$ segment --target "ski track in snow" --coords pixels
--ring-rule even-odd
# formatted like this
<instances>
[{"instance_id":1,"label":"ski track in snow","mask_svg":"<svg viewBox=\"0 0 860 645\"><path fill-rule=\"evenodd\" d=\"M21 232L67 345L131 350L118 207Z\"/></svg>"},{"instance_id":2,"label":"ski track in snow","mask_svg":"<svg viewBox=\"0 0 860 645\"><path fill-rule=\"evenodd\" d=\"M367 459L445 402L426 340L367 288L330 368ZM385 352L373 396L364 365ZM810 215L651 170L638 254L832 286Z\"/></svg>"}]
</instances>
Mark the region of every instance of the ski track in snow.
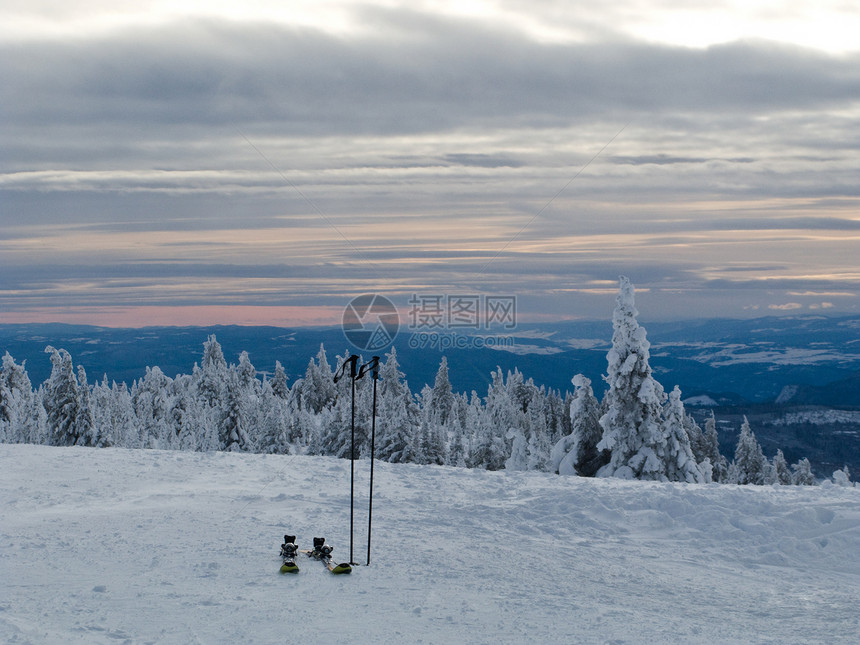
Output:
<instances>
[{"instance_id":1,"label":"ski track in snow","mask_svg":"<svg viewBox=\"0 0 860 645\"><path fill-rule=\"evenodd\" d=\"M748 487L595 480L528 472L504 473L430 466L375 464L372 565L355 567L351 576L331 576L318 562L299 558L299 575L279 575L278 549L284 533L296 533L301 548L310 547L313 536L326 536L338 562L349 558L349 462L335 458L0 445L0 641L7 643L811 643L858 642L860 624L860 489L832 487ZM368 461L356 462L355 561L365 562Z\"/></svg>"}]
</instances>

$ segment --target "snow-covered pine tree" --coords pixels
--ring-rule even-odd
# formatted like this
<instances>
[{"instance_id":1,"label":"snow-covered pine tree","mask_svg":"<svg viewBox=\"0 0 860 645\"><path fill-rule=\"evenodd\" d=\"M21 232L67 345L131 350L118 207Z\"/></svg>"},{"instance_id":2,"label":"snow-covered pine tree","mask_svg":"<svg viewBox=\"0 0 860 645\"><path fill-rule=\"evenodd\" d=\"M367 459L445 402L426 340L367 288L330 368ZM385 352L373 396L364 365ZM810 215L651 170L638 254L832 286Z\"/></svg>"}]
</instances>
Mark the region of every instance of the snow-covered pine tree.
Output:
<instances>
[{"instance_id":1,"label":"snow-covered pine tree","mask_svg":"<svg viewBox=\"0 0 860 645\"><path fill-rule=\"evenodd\" d=\"M265 454L290 454L290 426L293 415L290 409L290 397L282 398L274 394L273 387L274 379L263 382L255 417L255 429L256 439L254 443L256 451Z\"/></svg>"},{"instance_id":2,"label":"snow-covered pine tree","mask_svg":"<svg viewBox=\"0 0 860 645\"><path fill-rule=\"evenodd\" d=\"M559 439L553 448L550 463L553 471L563 475L576 475L593 477L599 469L608 463L610 453L598 450L598 445L602 437L603 430L600 424L599 404L593 393L590 379L578 373L572 380L575 390L569 406L571 433Z\"/></svg>"},{"instance_id":3,"label":"snow-covered pine tree","mask_svg":"<svg viewBox=\"0 0 860 645\"><path fill-rule=\"evenodd\" d=\"M666 476L671 481L685 481L689 483L701 483L712 478L710 461L706 464L707 472L703 473L693 454L686 428L689 422L681 398L681 390L677 385L669 395L665 415L665 441L663 448L662 458L666 466Z\"/></svg>"},{"instance_id":4,"label":"snow-covered pine tree","mask_svg":"<svg viewBox=\"0 0 860 645\"><path fill-rule=\"evenodd\" d=\"M850 471L847 465L841 469L834 471L832 475L832 479L834 484L841 487L852 487L855 485L851 482L850 475Z\"/></svg>"},{"instance_id":5,"label":"snow-covered pine tree","mask_svg":"<svg viewBox=\"0 0 860 645\"><path fill-rule=\"evenodd\" d=\"M209 407L218 407L222 394L222 388L226 380L227 364L222 349L214 334L209 336L203 344L204 348L200 371L195 370L196 380L196 390L199 396Z\"/></svg>"},{"instance_id":6,"label":"snow-covered pine tree","mask_svg":"<svg viewBox=\"0 0 860 645\"><path fill-rule=\"evenodd\" d=\"M47 414L47 422L49 442L53 445L63 446L86 445L87 437L78 429L77 422L79 417L80 401L79 385L75 375L71 355L65 350L47 346L45 352L51 354L52 373L44 385L43 401Z\"/></svg>"},{"instance_id":7,"label":"snow-covered pine tree","mask_svg":"<svg viewBox=\"0 0 860 645\"><path fill-rule=\"evenodd\" d=\"M422 410L431 422L437 426L447 424L453 412L455 399L449 377L447 357L443 356L436 374L433 387L426 396L422 396Z\"/></svg>"},{"instance_id":8,"label":"snow-covered pine tree","mask_svg":"<svg viewBox=\"0 0 860 645\"><path fill-rule=\"evenodd\" d=\"M96 447L104 447L104 443L99 434L98 429L94 424L91 390L88 384L86 373L83 365L77 365L77 374L79 386L79 404L77 412L77 417L75 421L78 431L83 439L83 443L78 445L84 445Z\"/></svg>"},{"instance_id":9,"label":"snow-covered pine tree","mask_svg":"<svg viewBox=\"0 0 860 645\"><path fill-rule=\"evenodd\" d=\"M436 389L425 386L422 390L419 398L420 418L419 426L420 438L420 460L416 463L443 465L447 463L447 455L448 439L447 435L448 423L452 416L454 399L450 389L450 384L444 385L447 381L447 366L444 365L444 378L441 392L443 396L447 393L443 404L438 398L434 404L434 399L437 395ZM439 381L437 372L437 383Z\"/></svg>"},{"instance_id":10,"label":"snow-covered pine tree","mask_svg":"<svg viewBox=\"0 0 860 645\"><path fill-rule=\"evenodd\" d=\"M380 381L378 385L378 410L376 430L376 455L379 459L395 463L403 463L416 460L412 452L414 435L419 425L420 412L403 374L400 370L395 348L392 347L391 352L385 355L385 360L380 367Z\"/></svg>"},{"instance_id":11,"label":"snow-covered pine tree","mask_svg":"<svg viewBox=\"0 0 860 645\"><path fill-rule=\"evenodd\" d=\"M304 379L301 383L301 395L300 399L302 408L310 409L314 414L318 414L324 409L334 404L337 392L333 379L334 374L328 362L324 346L321 343L316 362L312 358L309 362ZM350 379L341 379L342 384Z\"/></svg>"},{"instance_id":12,"label":"snow-covered pine tree","mask_svg":"<svg viewBox=\"0 0 860 645\"><path fill-rule=\"evenodd\" d=\"M175 436L169 416L169 410L171 405L169 388L172 380L164 374L158 366L147 367L144 378L134 383L131 390L132 402L139 423L142 447L162 449L169 449L173 447L173 440ZM214 380L209 384L214 386Z\"/></svg>"},{"instance_id":13,"label":"snow-covered pine tree","mask_svg":"<svg viewBox=\"0 0 860 645\"><path fill-rule=\"evenodd\" d=\"M528 463L527 442L525 436L520 428L512 428L507 435L511 443L511 452L510 456L505 462L505 469L511 471L523 471L528 470Z\"/></svg>"},{"instance_id":14,"label":"snow-covered pine tree","mask_svg":"<svg viewBox=\"0 0 860 645\"><path fill-rule=\"evenodd\" d=\"M792 483L795 485L815 485L815 478L811 468L811 464L807 458L803 458L796 463L792 465Z\"/></svg>"},{"instance_id":15,"label":"snow-covered pine tree","mask_svg":"<svg viewBox=\"0 0 860 645\"><path fill-rule=\"evenodd\" d=\"M257 370L251 362L247 351L243 350L239 356L239 362L235 369L237 376L237 382L239 387L244 390L246 395L259 395L261 391L261 383L257 378Z\"/></svg>"},{"instance_id":16,"label":"snow-covered pine tree","mask_svg":"<svg viewBox=\"0 0 860 645\"><path fill-rule=\"evenodd\" d=\"M726 482L728 477L728 462L724 455L720 454L718 436L715 417L712 410L711 417L706 420L703 435L704 450L703 451L704 456L708 458L712 467L712 480L715 482Z\"/></svg>"},{"instance_id":17,"label":"snow-covered pine tree","mask_svg":"<svg viewBox=\"0 0 860 645\"><path fill-rule=\"evenodd\" d=\"M764 485L768 467L768 463L745 415L735 452L734 460L730 468L731 474L731 483L760 485Z\"/></svg>"},{"instance_id":18,"label":"snow-covered pine tree","mask_svg":"<svg viewBox=\"0 0 860 645\"><path fill-rule=\"evenodd\" d=\"M504 439L500 433L499 429L482 403L477 393L473 391L467 414L468 420L467 426L472 434L466 461L468 468L479 468L491 470L498 470L504 467L504 463L508 456Z\"/></svg>"},{"instance_id":19,"label":"snow-covered pine tree","mask_svg":"<svg viewBox=\"0 0 860 645\"><path fill-rule=\"evenodd\" d=\"M229 387L235 387L239 405L239 414L241 428L244 434L244 439L240 440L241 450L256 452L267 411L262 399L262 383L257 377L257 371L251 362L247 351L242 351L239 356L239 362L237 366L230 365L231 374L228 380Z\"/></svg>"},{"instance_id":20,"label":"snow-covered pine tree","mask_svg":"<svg viewBox=\"0 0 860 645\"><path fill-rule=\"evenodd\" d=\"M466 468L466 459L468 451L467 437L461 426L460 431L452 434L449 448L448 461L449 465L462 468Z\"/></svg>"},{"instance_id":21,"label":"snow-covered pine tree","mask_svg":"<svg viewBox=\"0 0 860 645\"><path fill-rule=\"evenodd\" d=\"M226 381L222 388L221 417L219 437L220 449L228 451L248 450L251 448L243 403L243 389L240 383L238 373L234 370L230 370L226 375Z\"/></svg>"},{"instance_id":22,"label":"snow-covered pine tree","mask_svg":"<svg viewBox=\"0 0 860 645\"><path fill-rule=\"evenodd\" d=\"M275 361L275 370L271 379L270 384L272 392L275 396L283 400L289 399L290 391L288 383L288 378L280 361Z\"/></svg>"},{"instance_id":23,"label":"snow-covered pine tree","mask_svg":"<svg viewBox=\"0 0 860 645\"><path fill-rule=\"evenodd\" d=\"M547 472L550 468L550 457L551 449L545 409L546 399L541 392L536 390L536 394L531 399L526 413L529 433L527 447L527 469Z\"/></svg>"},{"instance_id":24,"label":"snow-covered pine tree","mask_svg":"<svg viewBox=\"0 0 860 645\"><path fill-rule=\"evenodd\" d=\"M309 396L303 405L313 410L317 405L321 406L316 421L316 434L310 438L307 453L315 455L326 455L349 459L352 455L353 444L352 427L352 381L349 377L340 379L337 384L333 384L333 374L328 366L322 346L319 357L325 368L321 370L310 368L302 384L303 395ZM370 418L370 399L368 395L369 379L363 379L355 382L355 458L359 459L369 442ZM330 374L328 382L334 392L331 402L326 402L328 394L319 397L308 392L309 383L318 382L322 388L327 384L321 380L326 373ZM335 373L339 373L344 361L350 357L347 351L338 361Z\"/></svg>"},{"instance_id":25,"label":"snow-covered pine tree","mask_svg":"<svg viewBox=\"0 0 860 645\"><path fill-rule=\"evenodd\" d=\"M523 430L526 426L525 417L522 411L511 399L501 368L497 366L497 371L492 372L492 381L488 388L488 392L481 420L478 428L472 457L473 467L482 467L488 470L499 470L503 468L510 453L510 446L506 440L510 430L515 429Z\"/></svg>"},{"instance_id":26,"label":"snow-covered pine tree","mask_svg":"<svg viewBox=\"0 0 860 645\"><path fill-rule=\"evenodd\" d=\"M791 471L788 463L787 462L781 449L778 449L771 464L772 474L769 478L773 481L770 483L777 483L781 485L792 485L792 480Z\"/></svg>"},{"instance_id":27,"label":"snow-covered pine tree","mask_svg":"<svg viewBox=\"0 0 860 645\"><path fill-rule=\"evenodd\" d=\"M39 442L41 435L38 425L38 415L33 415L35 399L31 383L24 364L18 365L7 350L0 365L0 421L5 427L4 437L0 441L11 443L30 443Z\"/></svg>"},{"instance_id":28,"label":"snow-covered pine tree","mask_svg":"<svg viewBox=\"0 0 860 645\"><path fill-rule=\"evenodd\" d=\"M613 318L612 346L607 355L608 367L605 379L609 387L604 402L606 411L599 421L604 433L597 449L611 451L610 463L599 471L599 475L633 479L664 480L668 478L667 465L667 451L677 450L672 446L668 447L663 416L663 406L666 396L662 386L653 378L649 362L649 343L644 329L637 322L638 312L635 307L633 285L622 275Z\"/></svg>"}]
</instances>

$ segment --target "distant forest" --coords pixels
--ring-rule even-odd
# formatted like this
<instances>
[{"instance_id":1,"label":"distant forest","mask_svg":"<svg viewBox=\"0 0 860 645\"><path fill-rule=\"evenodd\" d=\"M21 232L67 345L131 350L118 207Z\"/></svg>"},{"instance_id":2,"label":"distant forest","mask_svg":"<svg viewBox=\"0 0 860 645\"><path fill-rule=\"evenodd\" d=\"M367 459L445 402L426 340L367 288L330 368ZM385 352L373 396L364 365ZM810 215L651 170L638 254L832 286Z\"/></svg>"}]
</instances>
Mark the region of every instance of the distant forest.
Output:
<instances>
[{"instance_id":1,"label":"distant forest","mask_svg":"<svg viewBox=\"0 0 860 645\"><path fill-rule=\"evenodd\" d=\"M82 365L76 368L68 351L47 346L53 370L46 381L34 389L26 370L7 351L0 368L0 442L203 451L220 450L368 458L372 447L375 458L387 461L489 469L534 470L584 476L606 476L663 481L812 485L816 482L807 458L789 466L780 450L770 459L765 456L748 422L743 422L733 460L720 454L713 415L702 429L684 409L679 388L667 393L651 372L645 329L637 323L633 286L623 277L614 313L612 346L607 354L606 392L599 402L586 376L573 376L574 392L565 394L537 385L518 371L493 371L486 395L454 393L450 382L446 358L442 358L433 385L412 393L392 348L380 363L375 417L372 409L374 381L370 373L362 379L333 379L350 355L338 356L333 369L323 346L309 361L304 377L291 384L279 362L271 376L260 379L246 352L241 353L237 364L228 364L214 334L205 340L200 363L190 373L168 378L158 366L148 367L144 377L128 385L106 380L90 385ZM841 483L851 481L847 468L833 477Z\"/></svg>"}]
</instances>

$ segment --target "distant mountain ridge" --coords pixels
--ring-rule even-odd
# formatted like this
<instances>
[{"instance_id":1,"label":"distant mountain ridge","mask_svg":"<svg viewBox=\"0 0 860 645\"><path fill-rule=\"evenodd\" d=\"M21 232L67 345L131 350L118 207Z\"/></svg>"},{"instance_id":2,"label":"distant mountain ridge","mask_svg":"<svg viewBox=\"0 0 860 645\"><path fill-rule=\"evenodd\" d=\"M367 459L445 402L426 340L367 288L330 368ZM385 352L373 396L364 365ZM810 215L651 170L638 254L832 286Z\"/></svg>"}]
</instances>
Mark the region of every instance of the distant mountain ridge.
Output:
<instances>
[{"instance_id":1,"label":"distant mountain ridge","mask_svg":"<svg viewBox=\"0 0 860 645\"><path fill-rule=\"evenodd\" d=\"M651 343L651 363L656 376L668 388L679 385L686 398L708 395L719 403L775 402L787 386L798 386L792 404L860 407L860 316L801 317L771 317L747 320L699 320L668 323L643 323ZM283 364L291 380L302 377L308 362L323 343L334 363L334 356L353 350L340 328L292 328L240 326L117 328L56 324L0 325L0 354L8 351L19 362L26 360L32 382L40 383L50 374L50 363L43 349L49 344L69 350L76 363L84 366L91 382L106 374L108 379L130 383L144 375L146 366L159 366L165 374L189 373L201 355L204 340L215 333L229 361L235 361L242 350L247 351L258 372L272 373L276 359ZM517 369L540 385L563 391L572 390L570 379L577 373L586 374L600 391L612 331L609 321L574 322L522 324L507 334L513 346L477 346L461 342L462 348L442 349L453 333L438 334L422 348L408 330L401 330L395 341L398 357L414 392L431 382L442 356L447 356L454 390L485 394L493 368ZM470 336L457 329L460 338Z\"/></svg>"}]
</instances>

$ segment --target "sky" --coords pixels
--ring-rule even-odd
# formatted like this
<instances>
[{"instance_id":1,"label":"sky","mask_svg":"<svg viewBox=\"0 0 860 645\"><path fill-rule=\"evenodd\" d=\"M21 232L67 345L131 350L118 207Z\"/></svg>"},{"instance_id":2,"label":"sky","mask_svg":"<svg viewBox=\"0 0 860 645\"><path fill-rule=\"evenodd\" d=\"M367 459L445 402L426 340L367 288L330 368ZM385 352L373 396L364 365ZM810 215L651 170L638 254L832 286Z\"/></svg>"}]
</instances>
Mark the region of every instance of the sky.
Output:
<instances>
[{"instance_id":1,"label":"sky","mask_svg":"<svg viewBox=\"0 0 860 645\"><path fill-rule=\"evenodd\" d=\"M57 321L119 326L162 324L336 324L350 299L363 293L383 293L405 312L411 297L514 296L521 321L609 318L620 275L630 276L643 320L858 313L860 306L860 6L850 0L685 2L673 0L561 1L150 1L0 0L0 323Z\"/></svg>"}]
</instances>

